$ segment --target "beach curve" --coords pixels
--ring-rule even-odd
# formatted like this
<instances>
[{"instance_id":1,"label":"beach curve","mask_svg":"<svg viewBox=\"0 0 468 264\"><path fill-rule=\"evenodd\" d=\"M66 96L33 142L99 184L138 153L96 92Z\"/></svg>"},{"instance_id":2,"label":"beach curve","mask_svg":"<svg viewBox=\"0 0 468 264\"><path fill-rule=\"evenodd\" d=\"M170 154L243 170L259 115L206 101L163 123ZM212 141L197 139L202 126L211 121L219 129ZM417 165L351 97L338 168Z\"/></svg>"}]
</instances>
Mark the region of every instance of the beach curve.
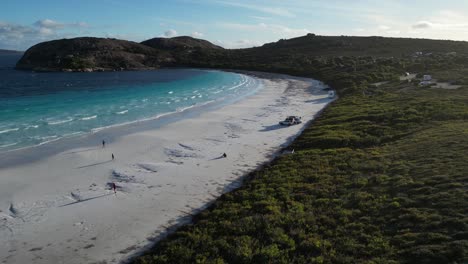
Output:
<instances>
[{"instance_id":1,"label":"beach curve","mask_svg":"<svg viewBox=\"0 0 468 264\"><path fill-rule=\"evenodd\" d=\"M187 221L187 217L206 207L211 201L240 184L242 176L268 161L283 147L290 143L306 126L332 99L328 98L323 84L315 80L275 74L253 73L263 81L264 89L255 94L229 105L153 129L139 131L120 137L103 148L98 145L68 150L31 163L0 169L0 214L2 221L0 228L0 254L6 263L30 262L35 263L67 262L76 263L105 261L109 263L118 263L151 244L170 227ZM276 124L289 115L302 116L303 124L289 127L281 127ZM112 193L112 182L117 185L117 194ZM111 154L115 154L115 160L111 160ZM312 99L319 103L310 103Z\"/></svg>"}]
</instances>

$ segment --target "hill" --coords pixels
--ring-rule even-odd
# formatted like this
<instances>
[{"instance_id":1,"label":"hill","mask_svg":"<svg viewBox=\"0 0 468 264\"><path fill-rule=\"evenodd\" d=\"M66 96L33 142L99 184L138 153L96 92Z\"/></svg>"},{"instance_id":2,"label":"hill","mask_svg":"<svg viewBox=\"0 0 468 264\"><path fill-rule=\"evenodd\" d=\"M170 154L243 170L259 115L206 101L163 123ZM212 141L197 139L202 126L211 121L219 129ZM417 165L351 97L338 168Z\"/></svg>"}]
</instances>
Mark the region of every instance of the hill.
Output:
<instances>
[{"instance_id":1,"label":"hill","mask_svg":"<svg viewBox=\"0 0 468 264\"><path fill-rule=\"evenodd\" d=\"M23 56L18 62L16 68L19 69L36 70L53 71L83 71L106 70L123 70L152 69L160 67L163 62L172 60L171 56L165 52L156 50L147 46L137 43L129 41L113 39L84 37L80 38L56 40L40 43L28 49Z\"/></svg>"},{"instance_id":2,"label":"hill","mask_svg":"<svg viewBox=\"0 0 468 264\"><path fill-rule=\"evenodd\" d=\"M400 38L366 37L331 36L319 36L311 34L301 37L269 43L260 47L230 50L224 49L205 40L185 36L170 38L154 38L138 43L123 40L95 38L82 38L55 40L38 44L27 50L17 66L18 69L69 70L97 69L102 70L132 70L176 66L185 66L219 68L255 69L273 71L296 65L298 61L302 63L309 62L313 63L324 58L337 58L337 63L345 57L402 58L410 58L416 56L425 56L453 54L464 55L468 54L468 42L458 41Z\"/></svg>"},{"instance_id":3,"label":"hill","mask_svg":"<svg viewBox=\"0 0 468 264\"><path fill-rule=\"evenodd\" d=\"M141 44L158 49L165 50L173 50L177 49L182 50L205 49L223 49L222 47L215 45L208 41L194 38L186 36L178 36L180 37L166 38L154 38L141 42Z\"/></svg>"},{"instance_id":4,"label":"hill","mask_svg":"<svg viewBox=\"0 0 468 264\"><path fill-rule=\"evenodd\" d=\"M26 70L55 71L86 71L129 70L155 69L164 66L173 66L181 64L177 62L190 61L201 56L205 56L206 52L213 50L222 50L222 48L204 40L184 36L172 38L155 38L139 43L124 40L86 37L56 40L40 43L28 49L15 68Z\"/></svg>"},{"instance_id":5,"label":"hill","mask_svg":"<svg viewBox=\"0 0 468 264\"><path fill-rule=\"evenodd\" d=\"M446 53L451 52L468 53L468 42L461 41L439 40L404 38L394 38L373 36L367 37L343 36L320 36L312 34L307 34L305 36L269 43L257 48L252 49L253 53L261 51L265 52L273 50L282 53L287 52L291 49L298 53L311 56L362 56L397 57L412 56L415 52L430 53Z\"/></svg>"}]
</instances>

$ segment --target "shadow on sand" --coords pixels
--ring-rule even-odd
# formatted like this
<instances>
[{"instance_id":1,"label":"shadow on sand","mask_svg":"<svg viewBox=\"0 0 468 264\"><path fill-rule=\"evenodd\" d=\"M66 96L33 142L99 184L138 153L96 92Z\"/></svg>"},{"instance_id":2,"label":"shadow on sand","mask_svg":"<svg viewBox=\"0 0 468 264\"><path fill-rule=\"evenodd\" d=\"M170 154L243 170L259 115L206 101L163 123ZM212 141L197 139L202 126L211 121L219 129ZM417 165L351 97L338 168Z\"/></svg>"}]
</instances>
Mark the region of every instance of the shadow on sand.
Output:
<instances>
[{"instance_id":1,"label":"shadow on sand","mask_svg":"<svg viewBox=\"0 0 468 264\"><path fill-rule=\"evenodd\" d=\"M64 207L79 203L100 198L114 194L112 193L106 193L108 194L104 194L99 196L91 197L92 198L81 199L77 201L73 202L63 205L59 206L60 207Z\"/></svg>"},{"instance_id":2,"label":"shadow on sand","mask_svg":"<svg viewBox=\"0 0 468 264\"><path fill-rule=\"evenodd\" d=\"M69 152L63 153L66 154L74 154L84 152L92 151L93 150L97 150L101 148L99 147L92 147L94 148L89 148L81 150Z\"/></svg>"},{"instance_id":3,"label":"shadow on sand","mask_svg":"<svg viewBox=\"0 0 468 264\"><path fill-rule=\"evenodd\" d=\"M259 130L261 132L265 132L269 131L276 130L288 127L289 126L284 126L277 124L273 125L267 126L263 126L263 129Z\"/></svg>"},{"instance_id":4,"label":"shadow on sand","mask_svg":"<svg viewBox=\"0 0 468 264\"><path fill-rule=\"evenodd\" d=\"M88 167L95 166L107 163L112 162L112 159L107 161L91 164L82 166L75 168L78 169L79 169Z\"/></svg>"},{"instance_id":5,"label":"shadow on sand","mask_svg":"<svg viewBox=\"0 0 468 264\"><path fill-rule=\"evenodd\" d=\"M209 159L212 160L217 160L227 158L222 155L220 156L215 158Z\"/></svg>"},{"instance_id":6,"label":"shadow on sand","mask_svg":"<svg viewBox=\"0 0 468 264\"><path fill-rule=\"evenodd\" d=\"M331 98L326 97L328 98L323 98L308 100L304 102L308 103L319 104L325 103L331 100L329 99Z\"/></svg>"}]
</instances>

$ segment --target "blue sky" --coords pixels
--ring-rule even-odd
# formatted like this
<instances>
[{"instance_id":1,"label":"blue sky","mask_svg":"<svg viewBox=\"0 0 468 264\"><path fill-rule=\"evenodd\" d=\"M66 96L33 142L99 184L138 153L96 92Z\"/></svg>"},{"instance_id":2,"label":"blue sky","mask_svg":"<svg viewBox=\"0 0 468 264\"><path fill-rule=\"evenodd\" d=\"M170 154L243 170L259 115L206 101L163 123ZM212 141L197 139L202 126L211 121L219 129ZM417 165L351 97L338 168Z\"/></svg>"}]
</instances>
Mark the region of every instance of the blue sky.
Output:
<instances>
[{"instance_id":1,"label":"blue sky","mask_svg":"<svg viewBox=\"0 0 468 264\"><path fill-rule=\"evenodd\" d=\"M139 41L155 37L167 37L187 35L205 39L227 48L237 48L257 46L283 38L289 38L312 33L323 35L355 35L364 36L375 35L384 36L468 40L468 0L411 0L352 0L267 0L121 0L4 0L0 5L0 48L22 50L42 41L83 36L108 37Z\"/></svg>"}]
</instances>

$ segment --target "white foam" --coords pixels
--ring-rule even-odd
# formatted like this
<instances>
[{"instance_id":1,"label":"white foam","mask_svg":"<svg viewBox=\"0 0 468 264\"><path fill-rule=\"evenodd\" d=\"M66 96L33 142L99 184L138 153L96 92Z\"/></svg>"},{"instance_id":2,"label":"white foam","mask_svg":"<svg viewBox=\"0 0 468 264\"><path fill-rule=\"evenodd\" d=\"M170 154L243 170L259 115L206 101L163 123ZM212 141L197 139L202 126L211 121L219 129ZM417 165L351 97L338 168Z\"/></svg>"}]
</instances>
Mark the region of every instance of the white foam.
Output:
<instances>
[{"instance_id":1,"label":"white foam","mask_svg":"<svg viewBox=\"0 0 468 264\"><path fill-rule=\"evenodd\" d=\"M77 132L73 132L68 134L65 134L62 136L67 137L83 134L83 132L79 131Z\"/></svg>"},{"instance_id":2,"label":"white foam","mask_svg":"<svg viewBox=\"0 0 468 264\"><path fill-rule=\"evenodd\" d=\"M32 125L25 127L25 130L28 130L32 128L37 128L40 126L38 125Z\"/></svg>"},{"instance_id":3,"label":"white foam","mask_svg":"<svg viewBox=\"0 0 468 264\"><path fill-rule=\"evenodd\" d=\"M51 136L47 136L41 137L37 137L42 140L46 140L51 139L59 137L55 135Z\"/></svg>"},{"instance_id":4,"label":"white foam","mask_svg":"<svg viewBox=\"0 0 468 264\"><path fill-rule=\"evenodd\" d=\"M116 114L123 115L121 114L125 114L129 111L127 110L122 110L124 111L116 112Z\"/></svg>"},{"instance_id":5,"label":"white foam","mask_svg":"<svg viewBox=\"0 0 468 264\"><path fill-rule=\"evenodd\" d=\"M4 148L16 145L19 143L12 143L10 144L0 145L0 148Z\"/></svg>"},{"instance_id":6,"label":"white foam","mask_svg":"<svg viewBox=\"0 0 468 264\"><path fill-rule=\"evenodd\" d=\"M43 145L48 143L56 141L60 139L61 139L61 137L55 136L48 136L44 137L39 137L40 140L46 140L36 145L37 146Z\"/></svg>"},{"instance_id":7,"label":"white foam","mask_svg":"<svg viewBox=\"0 0 468 264\"><path fill-rule=\"evenodd\" d=\"M11 132L20 130L18 129L20 128L14 128L12 129L8 129L0 131L0 134Z\"/></svg>"},{"instance_id":8,"label":"white foam","mask_svg":"<svg viewBox=\"0 0 468 264\"><path fill-rule=\"evenodd\" d=\"M80 119L82 120L89 120L97 118L97 115L92 115L94 116L84 117Z\"/></svg>"},{"instance_id":9,"label":"white foam","mask_svg":"<svg viewBox=\"0 0 468 264\"><path fill-rule=\"evenodd\" d=\"M239 84L229 88L228 90L232 90L242 86L246 84L247 83L248 83L247 79L246 81L244 81L240 83ZM245 80L244 78L243 80Z\"/></svg>"},{"instance_id":10,"label":"white foam","mask_svg":"<svg viewBox=\"0 0 468 264\"><path fill-rule=\"evenodd\" d=\"M46 122L49 124L47 125L56 125L65 123L73 121L73 119L71 118L68 119L55 121Z\"/></svg>"}]
</instances>

